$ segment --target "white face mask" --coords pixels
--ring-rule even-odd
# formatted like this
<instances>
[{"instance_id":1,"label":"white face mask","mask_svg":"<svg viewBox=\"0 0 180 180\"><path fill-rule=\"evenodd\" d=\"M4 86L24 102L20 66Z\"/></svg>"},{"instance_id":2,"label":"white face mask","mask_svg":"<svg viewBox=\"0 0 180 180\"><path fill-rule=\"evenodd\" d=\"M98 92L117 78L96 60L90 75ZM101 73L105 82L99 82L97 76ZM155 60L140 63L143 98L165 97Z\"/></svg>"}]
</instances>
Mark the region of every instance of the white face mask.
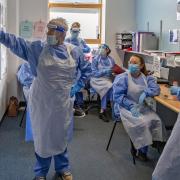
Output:
<instances>
[{"instance_id":1,"label":"white face mask","mask_svg":"<svg viewBox=\"0 0 180 180\"><path fill-rule=\"evenodd\" d=\"M56 45L58 42L57 38L56 40L56 35L47 35L47 44L50 45Z\"/></svg>"}]
</instances>

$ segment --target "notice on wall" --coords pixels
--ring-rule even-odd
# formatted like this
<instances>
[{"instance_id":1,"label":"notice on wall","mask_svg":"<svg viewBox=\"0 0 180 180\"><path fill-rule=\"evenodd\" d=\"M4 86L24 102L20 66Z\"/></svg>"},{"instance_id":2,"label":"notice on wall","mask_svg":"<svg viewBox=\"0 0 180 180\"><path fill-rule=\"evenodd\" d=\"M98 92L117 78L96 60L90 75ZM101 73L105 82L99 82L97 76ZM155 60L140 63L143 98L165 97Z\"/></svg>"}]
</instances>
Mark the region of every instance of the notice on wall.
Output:
<instances>
[{"instance_id":1,"label":"notice on wall","mask_svg":"<svg viewBox=\"0 0 180 180\"><path fill-rule=\"evenodd\" d=\"M179 40L179 30L177 29L171 29L173 30L169 30L169 42L172 44L177 44Z\"/></svg>"},{"instance_id":2,"label":"notice on wall","mask_svg":"<svg viewBox=\"0 0 180 180\"><path fill-rule=\"evenodd\" d=\"M38 39L42 39L45 33L46 25L46 23L41 21L36 22L34 24L34 28L33 37Z\"/></svg>"},{"instance_id":3,"label":"notice on wall","mask_svg":"<svg viewBox=\"0 0 180 180\"><path fill-rule=\"evenodd\" d=\"M21 21L20 28L20 36L24 38L31 38L32 37L33 29L33 23L29 21L23 21L22 23Z\"/></svg>"},{"instance_id":4,"label":"notice on wall","mask_svg":"<svg viewBox=\"0 0 180 180\"><path fill-rule=\"evenodd\" d=\"M154 76L156 76L156 77L160 78L161 74L161 66L160 57L158 56L154 56L153 62L153 66Z\"/></svg>"},{"instance_id":5,"label":"notice on wall","mask_svg":"<svg viewBox=\"0 0 180 180\"><path fill-rule=\"evenodd\" d=\"M180 0L177 0L177 20L180 20Z\"/></svg>"}]
</instances>

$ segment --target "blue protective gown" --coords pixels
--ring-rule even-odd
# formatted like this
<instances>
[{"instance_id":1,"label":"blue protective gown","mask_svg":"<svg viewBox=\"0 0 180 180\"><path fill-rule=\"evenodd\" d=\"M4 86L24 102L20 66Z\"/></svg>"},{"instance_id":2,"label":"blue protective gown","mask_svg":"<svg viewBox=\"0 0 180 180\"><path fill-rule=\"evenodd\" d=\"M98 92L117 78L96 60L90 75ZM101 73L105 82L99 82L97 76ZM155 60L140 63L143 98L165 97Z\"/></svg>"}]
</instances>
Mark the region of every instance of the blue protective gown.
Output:
<instances>
[{"instance_id":1,"label":"blue protective gown","mask_svg":"<svg viewBox=\"0 0 180 180\"><path fill-rule=\"evenodd\" d=\"M72 39L70 36L69 38L66 38L65 42L67 42L79 47L82 49L83 53L88 53L92 50L90 48L83 39L79 38L75 39Z\"/></svg>"},{"instance_id":2,"label":"blue protective gown","mask_svg":"<svg viewBox=\"0 0 180 180\"><path fill-rule=\"evenodd\" d=\"M97 78L104 77L108 77L112 75L110 74L105 72L104 70L107 69L112 69L112 68L115 64L115 63L114 59L110 56L104 57L100 55L98 55L94 57L92 63L91 67L92 69L92 76ZM99 68L100 65L103 68Z\"/></svg>"},{"instance_id":3,"label":"blue protective gown","mask_svg":"<svg viewBox=\"0 0 180 180\"><path fill-rule=\"evenodd\" d=\"M25 87L30 88L31 85L33 81L34 77L32 73L31 68L29 64L30 63L23 63L23 65L22 63L18 69L17 76L18 80L24 88L25 85Z\"/></svg>"},{"instance_id":4,"label":"blue protective gown","mask_svg":"<svg viewBox=\"0 0 180 180\"><path fill-rule=\"evenodd\" d=\"M129 96L128 98L128 74L126 71L125 73L118 75L115 80L113 84L113 99L115 104L114 109L115 114L116 112L116 116L120 115L119 108L120 106L128 110L129 110L138 102L134 102ZM144 76L140 76L137 78L133 78L132 76L132 80L133 80L135 84L140 85L145 87L144 92L146 95L146 97L152 97L159 94L160 93L160 89L155 80L152 76L142 77ZM148 149L147 145L143 147L138 150L145 154L147 153ZM146 88L145 80L146 80L147 84L147 86ZM146 79L144 79L145 77Z\"/></svg>"},{"instance_id":5,"label":"blue protective gown","mask_svg":"<svg viewBox=\"0 0 180 180\"><path fill-rule=\"evenodd\" d=\"M36 78L38 74L37 75L37 70L40 56L42 51L43 51L44 47L48 47L48 50L50 54L54 57L54 59L58 61L60 58L61 62L62 60L67 61L65 60L69 57L66 46L65 44L57 46L47 46L47 44L40 41L30 42L25 40L21 38L18 38L14 35L0 31L0 43L4 44L7 48L8 48L15 54L21 58L27 61L30 65L32 73L32 75ZM70 52L72 57L75 61L76 68L76 72L74 75L74 83L72 84L79 84L80 86L84 86L84 83L87 78L91 72L89 69L89 65L87 61L84 60L84 55L81 49L77 47L74 47ZM81 72L81 76L77 80L77 74L79 70ZM70 137L71 136L72 132L69 132Z\"/></svg>"},{"instance_id":6,"label":"blue protective gown","mask_svg":"<svg viewBox=\"0 0 180 180\"><path fill-rule=\"evenodd\" d=\"M128 83L128 73L126 72L122 74L121 74L116 77L114 82L113 85L113 99L114 103L116 103L125 108L128 110L130 110L134 104L136 103L127 97ZM146 78L148 87L144 90L144 92L146 95L146 97L153 97L160 94L160 89L155 80L153 76L147 76ZM133 79L135 83L140 85L144 85L144 81L141 75L140 78L133 78Z\"/></svg>"},{"instance_id":7,"label":"blue protective gown","mask_svg":"<svg viewBox=\"0 0 180 180\"><path fill-rule=\"evenodd\" d=\"M37 69L39 58L44 47L45 47L46 43L39 41L30 42L25 40L22 38L18 38L14 35L0 31L0 43L4 44L7 48L8 48L15 54L19 57L29 62L33 76L37 76ZM72 49L71 54L73 58L76 62L76 73L74 77L74 85L76 82L82 86L84 86L84 83L86 79L91 73L90 71L88 62L85 61L83 53L81 49L77 47L76 47ZM66 60L68 57L68 53L65 44L57 46L49 46L49 50L52 56L58 59L58 58ZM80 79L76 80L76 79L78 71L78 69L81 73Z\"/></svg>"}]
</instances>

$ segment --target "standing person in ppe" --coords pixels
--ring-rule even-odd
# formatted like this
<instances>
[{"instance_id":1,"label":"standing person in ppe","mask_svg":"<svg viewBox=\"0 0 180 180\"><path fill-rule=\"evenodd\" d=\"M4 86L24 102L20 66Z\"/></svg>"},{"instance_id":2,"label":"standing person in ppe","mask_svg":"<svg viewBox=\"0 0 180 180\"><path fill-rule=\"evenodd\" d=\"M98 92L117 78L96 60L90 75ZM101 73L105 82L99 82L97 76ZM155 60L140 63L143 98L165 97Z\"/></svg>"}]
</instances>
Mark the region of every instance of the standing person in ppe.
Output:
<instances>
[{"instance_id":1,"label":"standing person in ppe","mask_svg":"<svg viewBox=\"0 0 180 180\"><path fill-rule=\"evenodd\" d=\"M156 96L160 94L160 89L153 77L148 75L145 64L143 58L133 54L129 61L129 68L128 66L129 71L117 76L114 82L113 87L113 101L119 108L120 114L124 127L128 134L134 146L131 150L132 154L137 157L141 160L146 161L148 160L147 155L148 149L148 145L152 145L153 141L163 141L162 123L160 119L157 114L146 105L145 102L148 97L152 97ZM114 112L118 112L116 109Z\"/></svg>"},{"instance_id":2,"label":"standing person in ppe","mask_svg":"<svg viewBox=\"0 0 180 180\"><path fill-rule=\"evenodd\" d=\"M107 116L106 107L107 109L107 102L108 100L112 101L112 70L115 64L115 63L114 59L110 56L108 55L112 52L111 51L108 45L104 44L102 44L99 48L97 55L94 58L92 62L91 69L92 67L92 76L90 82L91 85L94 90L100 95L101 101L101 110L99 116L99 118L106 122L110 121L109 120Z\"/></svg>"},{"instance_id":3,"label":"standing person in ppe","mask_svg":"<svg viewBox=\"0 0 180 180\"><path fill-rule=\"evenodd\" d=\"M33 180L45 180L49 169L52 157L54 157L56 174L54 179L72 180L67 151L68 143L72 129L72 124L73 102L71 98L81 87L87 76L86 73L87 64L84 60L84 56L82 52L78 47L74 47L73 45L64 43L64 41L68 27L65 19L61 18L57 18L50 21L47 26L48 27L47 34L47 42L43 43L41 41L29 42L21 38L18 38L13 35L0 31L0 42L8 48L15 54L24 60L29 62L34 78L33 82L31 86L29 95L28 106L30 112L36 159L37 161L34 170L36 176ZM81 71L81 76L79 80L74 82L78 69Z\"/></svg>"},{"instance_id":4,"label":"standing person in ppe","mask_svg":"<svg viewBox=\"0 0 180 180\"><path fill-rule=\"evenodd\" d=\"M71 36L67 38L66 39L65 41L79 47L80 48L81 48L84 54L89 53L90 53L91 50L83 39L79 37L80 33L80 23L76 22L75 22L71 25L70 34L71 32ZM74 110L75 108L74 115L74 116L83 117L85 116L85 113L82 109L84 103L83 98L83 93L81 92L77 92L75 95ZM89 62L89 68L91 71L91 66ZM78 73L78 76L80 76L80 70Z\"/></svg>"},{"instance_id":5,"label":"standing person in ppe","mask_svg":"<svg viewBox=\"0 0 180 180\"><path fill-rule=\"evenodd\" d=\"M171 179L175 180L179 180L180 178L180 170L179 172L180 166L180 114L179 114L176 122L171 133L171 135L168 140L160 157L157 164L155 169L152 175L152 180L171 180ZM177 97L180 101L180 87L174 86L173 85L170 89L172 95L177 95Z\"/></svg>"}]
</instances>

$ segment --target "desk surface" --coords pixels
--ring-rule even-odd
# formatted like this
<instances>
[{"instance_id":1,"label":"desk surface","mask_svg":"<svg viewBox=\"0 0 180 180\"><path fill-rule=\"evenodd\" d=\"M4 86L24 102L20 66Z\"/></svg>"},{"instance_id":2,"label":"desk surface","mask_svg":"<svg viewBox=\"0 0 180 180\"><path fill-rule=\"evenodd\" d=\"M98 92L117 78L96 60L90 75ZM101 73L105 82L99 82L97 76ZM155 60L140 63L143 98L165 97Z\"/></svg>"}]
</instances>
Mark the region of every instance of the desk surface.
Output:
<instances>
[{"instance_id":1,"label":"desk surface","mask_svg":"<svg viewBox=\"0 0 180 180\"><path fill-rule=\"evenodd\" d=\"M180 101L176 100L175 101L175 96L172 96L169 91L169 87L168 89L167 86L162 84L163 85L160 85L161 90L161 94L160 95L155 97L155 100L160 103L167 107L175 112L179 113L180 111Z\"/></svg>"}]
</instances>

